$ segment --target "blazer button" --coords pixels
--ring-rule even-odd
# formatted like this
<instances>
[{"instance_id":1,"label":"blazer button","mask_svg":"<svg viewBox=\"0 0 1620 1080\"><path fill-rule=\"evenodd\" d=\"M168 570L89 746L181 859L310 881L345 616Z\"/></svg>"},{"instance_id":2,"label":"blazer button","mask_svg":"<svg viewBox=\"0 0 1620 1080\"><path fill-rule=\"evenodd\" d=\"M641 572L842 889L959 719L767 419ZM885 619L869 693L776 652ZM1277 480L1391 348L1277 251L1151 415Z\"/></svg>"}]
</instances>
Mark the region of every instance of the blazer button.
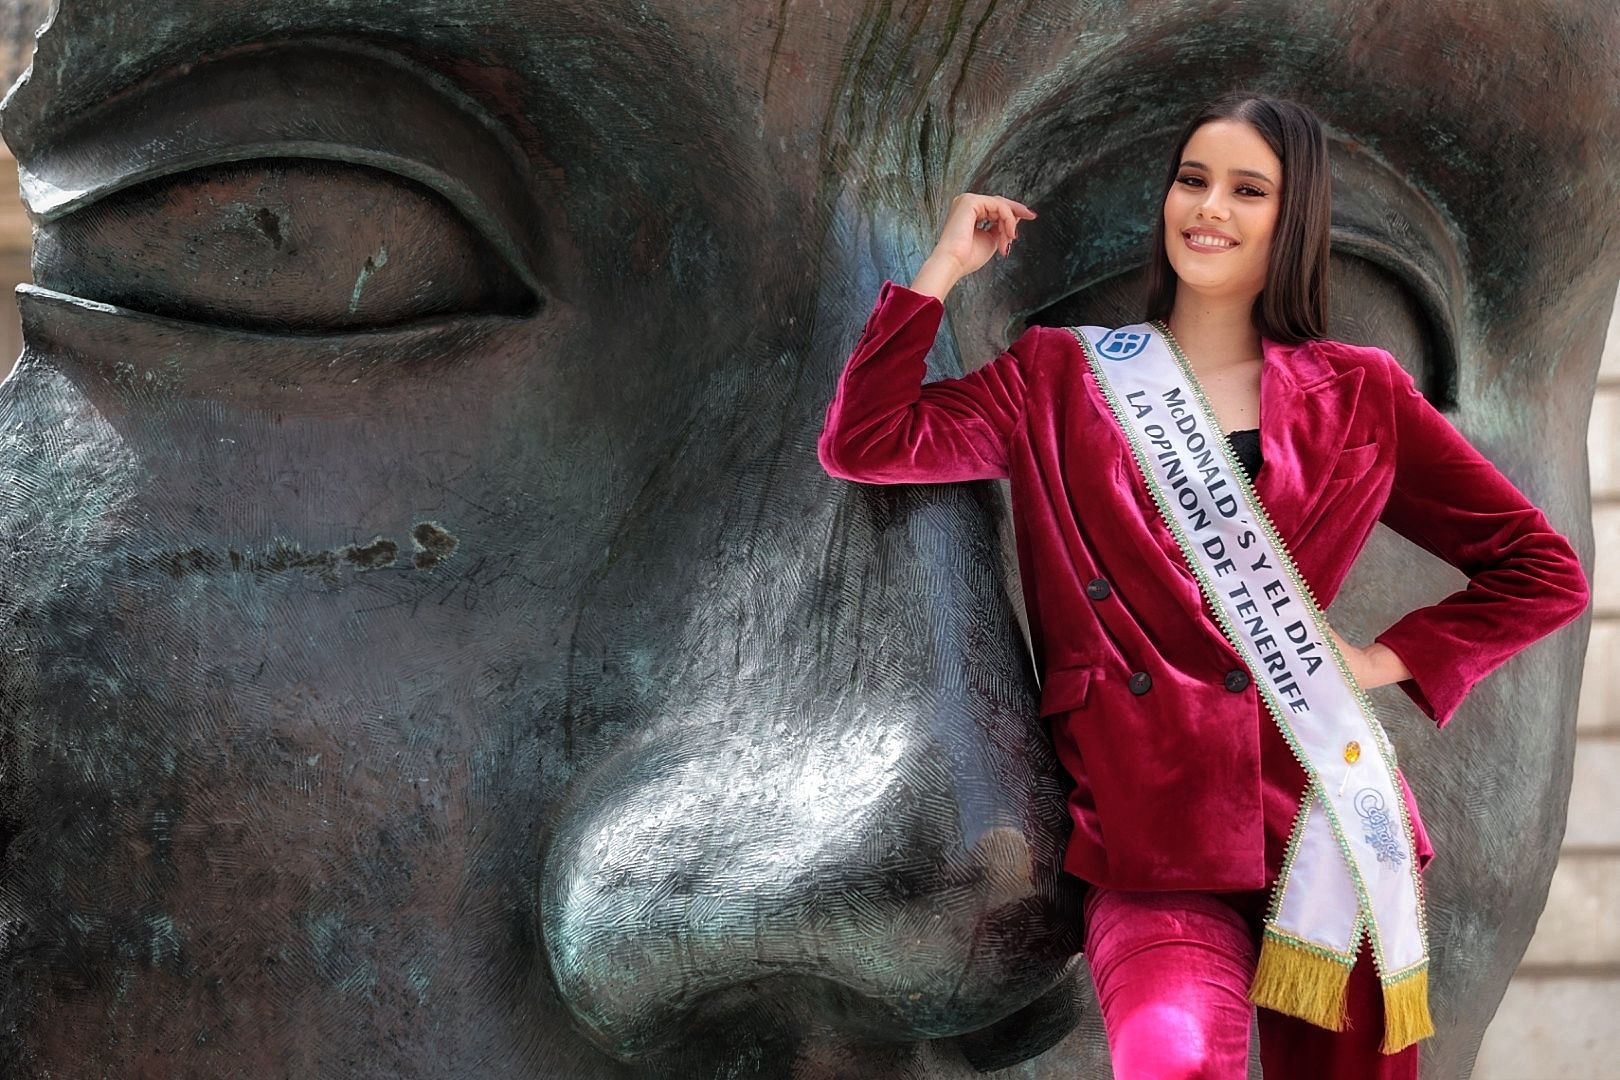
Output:
<instances>
[{"instance_id":1,"label":"blazer button","mask_svg":"<svg viewBox=\"0 0 1620 1080\"><path fill-rule=\"evenodd\" d=\"M1234 669L1225 674L1224 685L1227 690L1236 693L1241 692L1250 686L1251 679L1248 673L1240 669Z\"/></svg>"},{"instance_id":2,"label":"blazer button","mask_svg":"<svg viewBox=\"0 0 1620 1080\"><path fill-rule=\"evenodd\" d=\"M1099 577L1091 580L1085 587L1088 597L1094 600L1102 600L1108 598L1111 593L1111 587L1105 579Z\"/></svg>"},{"instance_id":3,"label":"blazer button","mask_svg":"<svg viewBox=\"0 0 1620 1080\"><path fill-rule=\"evenodd\" d=\"M1132 674L1128 682L1129 689L1135 695L1139 696L1147 693L1152 688L1152 678L1147 672L1139 671Z\"/></svg>"}]
</instances>

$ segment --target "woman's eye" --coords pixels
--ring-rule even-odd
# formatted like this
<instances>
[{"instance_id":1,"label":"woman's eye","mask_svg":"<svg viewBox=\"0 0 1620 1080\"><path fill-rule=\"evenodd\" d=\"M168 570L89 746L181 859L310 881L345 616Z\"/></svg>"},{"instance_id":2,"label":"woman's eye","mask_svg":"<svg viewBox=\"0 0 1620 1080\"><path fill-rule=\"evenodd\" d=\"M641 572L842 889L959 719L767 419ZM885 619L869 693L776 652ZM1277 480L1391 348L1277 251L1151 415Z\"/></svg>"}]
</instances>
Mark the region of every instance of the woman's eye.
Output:
<instances>
[{"instance_id":1,"label":"woman's eye","mask_svg":"<svg viewBox=\"0 0 1620 1080\"><path fill-rule=\"evenodd\" d=\"M38 284L79 297L188 321L269 332L322 333L375 329L428 317L479 313L528 314L538 301L507 262L455 207L438 193L392 172L347 163L290 158L258 160L203 167L121 190L37 228L34 268Z\"/></svg>"},{"instance_id":2,"label":"woman's eye","mask_svg":"<svg viewBox=\"0 0 1620 1080\"><path fill-rule=\"evenodd\" d=\"M1193 186L1202 186L1202 178L1191 175L1185 175L1178 178L1177 182Z\"/></svg>"},{"instance_id":3,"label":"woman's eye","mask_svg":"<svg viewBox=\"0 0 1620 1080\"><path fill-rule=\"evenodd\" d=\"M1238 193L1253 196L1262 196L1266 193L1259 189L1246 185L1237 188Z\"/></svg>"}]
</instances>

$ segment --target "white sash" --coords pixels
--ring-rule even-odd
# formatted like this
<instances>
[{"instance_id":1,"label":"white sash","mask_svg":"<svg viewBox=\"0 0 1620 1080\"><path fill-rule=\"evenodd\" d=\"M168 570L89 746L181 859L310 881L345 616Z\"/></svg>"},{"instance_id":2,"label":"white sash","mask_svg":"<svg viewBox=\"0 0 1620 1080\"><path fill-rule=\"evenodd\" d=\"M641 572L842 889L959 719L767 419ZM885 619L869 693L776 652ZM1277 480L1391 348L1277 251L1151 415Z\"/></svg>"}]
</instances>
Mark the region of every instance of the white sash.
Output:
<instances>
[{"instance_id":1,"label":"white sash","mask_svg":"<svg viewBox=\"0 0 1620 1080\"><path fill-rule=\"evenodd\" d=\"M1308 777L1280 876L1274 884L1251 1000L1337 1031L1344 1027L1346 988L1363 932L1367 933L1384 990L1386 1023L1383 1051L1390 1054L1433 1032L1427 1009L1427 945L1422 890L1407 811L1395 773L1395 754L1364 692L1356 683L1328 631L1323 614L1242 469L1237 465L1187 360L1162 322L1118 328L1072 327L1156 503L1229 641L1251 673L1262 698Z\"/></svg>"}]
</instances>

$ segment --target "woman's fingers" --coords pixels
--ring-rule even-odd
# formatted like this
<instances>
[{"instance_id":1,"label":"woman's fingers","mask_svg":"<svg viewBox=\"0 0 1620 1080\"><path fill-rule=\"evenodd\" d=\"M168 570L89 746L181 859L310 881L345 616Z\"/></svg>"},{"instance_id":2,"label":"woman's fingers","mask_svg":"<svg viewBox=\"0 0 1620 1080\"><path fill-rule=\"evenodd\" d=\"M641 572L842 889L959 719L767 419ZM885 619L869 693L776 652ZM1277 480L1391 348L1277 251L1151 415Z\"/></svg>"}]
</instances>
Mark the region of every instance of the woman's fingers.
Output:
<instances>
[{"instance_id":1,"label":"woman's fingers","mask_svg":"<svg viewBox=\"0 0 1620 1080\"><path fill-rule=\"evenodd\" d=\"M1020 202L999 195L964 192L953 201L952 218L963 224L946 226L945 235L963 236L956 229L968 226L967 238L979 254L965 257L964 265L971 271L992 254L1007 257L1016 238L1018 221L1035 218L1036 213Z\"/></svg>"},{"instance_id":2,"label":"woman's fingers","mask_svg":"<svg viewBox=\"0 0 1620 1080\"><path fill-rule=\"evenodd\" d=\"M996 203L987 201L978 212L982 215L983 236L996 254L1005 255L1006 239L1006 227L1002 210Z\"/></svg>"},{"instance_id":3,"label":"woman's fingers","mask_svg":"<svg viewBox=\"0 0 1620 1080\"><path fill-rule=\"evenodd\" d=\"M994 196L980 196L974 200L974 213L976 220L983 228L988 229L995 227L999 218L997 201Z\"/></svg>"},{"instance_id":4,"label":"woman's fingers","mask_svg":"<svg viewBox=\"0 0 1620 1080\"><path fill-rule=\"evenodd\" d=\"M1004 211L1010 212L1014 219L1032 219L1039 215L1022 202L998 195L980 195L973 193L965 193L960 197L972 202L976 216L981 221L994 216L998 216Z\"/></svg>"},{"instance_id":5,"label":"woman's fingers","mask_svg":"<svg viewBox=\"0 0 1620 1080\"><path fill-rule=\"evenodd\" d=\"M1020 220L1029 220L1037 217L1037 213L1021 202L1002 196L996 196L996 200L999 211L1006 228L1008 245L1017 238L1017 228Z\"/></svg>"},{"instance_id":6,"label":"woman's fingers","mask_svg":"<svg viewBox=\"0 0 1620 1080\"><path fill-rule=\"evenodd\" d=\"M981 196L975 202L974 209L976 230L983 232L994 242L996 252L1004 257L1009 254L1011 241L1015 238L1017 217L1006 200L998 196Z\"/></svg>"}]
</instances>

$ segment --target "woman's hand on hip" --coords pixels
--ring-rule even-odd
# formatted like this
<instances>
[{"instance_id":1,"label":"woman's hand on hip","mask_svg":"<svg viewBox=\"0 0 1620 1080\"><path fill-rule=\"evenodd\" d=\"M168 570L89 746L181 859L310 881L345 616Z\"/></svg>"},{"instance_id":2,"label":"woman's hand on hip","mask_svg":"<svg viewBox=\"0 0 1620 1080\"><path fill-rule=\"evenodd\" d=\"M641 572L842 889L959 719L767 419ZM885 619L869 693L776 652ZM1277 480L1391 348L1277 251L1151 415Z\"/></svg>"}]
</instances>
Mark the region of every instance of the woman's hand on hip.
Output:
<instances>
[{"instance_id":1,"label":"woman's hand on hip","mask_svg":"<svg viewBox=\"0 0 1620 1080\"><path fill-rule=\"evenodd\" d=\"M1355 680L1362 689L1369 689L1403 681L1412 677L1411 673L1399 656L1385 645L1375 642L1367 647L1360 647L1349 644L1330 625L1329 629Z\"/></svg>"}]
</instances>

